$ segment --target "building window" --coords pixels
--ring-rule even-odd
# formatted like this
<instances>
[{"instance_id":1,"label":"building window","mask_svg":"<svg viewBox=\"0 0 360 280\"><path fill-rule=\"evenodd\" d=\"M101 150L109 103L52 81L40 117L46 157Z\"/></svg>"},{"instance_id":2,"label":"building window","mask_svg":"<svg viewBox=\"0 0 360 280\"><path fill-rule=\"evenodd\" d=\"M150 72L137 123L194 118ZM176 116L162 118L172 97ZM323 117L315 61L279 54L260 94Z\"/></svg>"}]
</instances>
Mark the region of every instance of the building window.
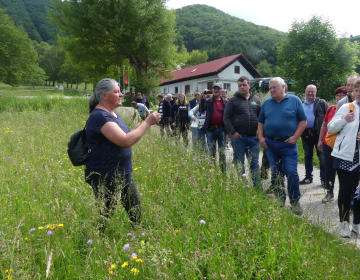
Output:
<instances>
[{"instance_id":1,"label":"building window","mask_svg":"<svg viewBox=\"0 0 360 280\"><path fill-rule=\"evenodd\" d=\"M166 93L167 89L165 87L163 90L163 93Z\"/></svg>"},{"instance_id":2,"label":"building window","mask_svg":"<svg viewBox=\"0 0 360 280\"><path fill-rule=\"evenodd\" d=\"M190 85L185 85L185 92L186 94L190 93Z\"/></svg>"},{"instance_id":3,"label":"building window","mask_svg":"<svg viewBox=\"0 0 360 280\"><path fill-rule=\"evenodd\" d=\"M208 90L212 90L212 88L213 82L208 82L207 84L207 88Z\"/></svg>"},{"instance_id":4,"label":"building window","mask_svg":"<svg viewBox=\"0 0 360 280\"><path fill-rule=\"evenodd\" d=\"M234 73L239 74L240 74L240 66L234 66Z\"/></svg>"},{"instance_id":5,"label":"building window","mask_svg":"<svg viewBox=\"0 0 360 280\"><path fill-rule=\"evenodd\" d=\"M223 84L224 90L229 91L231 91L231 84L229 83L225 83Z\"/></svg>"},{"instance_id":6,"label":"building window","mask_svg":"<svg viewBox=\"0 0 360 280\"><path fill-rule=\"evenodd\" d=\"M175 90L175 94L179 93L178 92L178 87L176 85Z\"/></svg>"}]
</instances>

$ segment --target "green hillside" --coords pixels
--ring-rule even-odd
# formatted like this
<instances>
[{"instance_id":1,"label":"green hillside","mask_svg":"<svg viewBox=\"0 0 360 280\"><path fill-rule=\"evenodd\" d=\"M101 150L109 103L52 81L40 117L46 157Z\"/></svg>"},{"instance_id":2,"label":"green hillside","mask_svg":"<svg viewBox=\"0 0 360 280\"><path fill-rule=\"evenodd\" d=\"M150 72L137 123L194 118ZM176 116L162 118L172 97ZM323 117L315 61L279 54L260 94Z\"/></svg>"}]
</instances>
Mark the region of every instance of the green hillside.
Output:
<instances>
[{"instance_id":1,"label":"green hillside","mask_svg":"<svg viewBox=\"0 0 360 280\"><path fill-rule=\"evenodd\" d=\"M56 27L50 22L48 18L46 9L51 6L50 0L0 0L0 8L6 9L6 14L8 14L17 26L22 25L28 34L30 39L35 40L38 42L44 41L50 43L52 43L56 38Z\"/></svg>"},{"instance_id":2,"label":"green hillside","mask_svg":"<svg viewBox=\"0 0 360 280\"><path fill-rule=\"evenodd\" d=\"M257 25L229 15L215 8L204 5L191 5L176 10L177 30L179 34L177 38L176 44L180 45L184 44L189 52L195 49L202 50L207 50L210 61L222 57L238 53L242 53L250 60L253 65L257 65L261 60L267 60L271 65L276 65L276 47L282 39L286 37L286 33L267 27Z\"/></svg>"}]
</instances>

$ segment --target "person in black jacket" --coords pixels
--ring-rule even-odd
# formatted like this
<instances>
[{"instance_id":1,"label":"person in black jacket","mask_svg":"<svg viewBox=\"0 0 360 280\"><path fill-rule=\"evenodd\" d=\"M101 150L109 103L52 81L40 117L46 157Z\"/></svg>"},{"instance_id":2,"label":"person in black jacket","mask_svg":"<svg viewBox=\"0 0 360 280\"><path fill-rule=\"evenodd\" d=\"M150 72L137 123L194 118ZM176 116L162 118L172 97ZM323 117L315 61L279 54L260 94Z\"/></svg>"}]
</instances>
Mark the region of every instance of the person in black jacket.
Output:
<instances>
[{"instance_id":1,"label":"person in black jacket","mask_svg":"<svg viewBox=\"0 0 360 280\"><path fill-rule=\"evenodd\" d=\"M226 129L223 122L223 114L227 103L226 99L221 98L220 93L221 95L222 83L213 83L213 96L209 98L204 102L204 106L200 105L200 113L206 112L205 123L204 121L203 129L206 130L206 134L208 143L209 151L213 158L215 160L216 150L216 144L218 145L219 153L219 157L221 169L224 174L226 171L225 143L226 139Z\"/></svg>"},{"instance_id":2,"label":"person in black jacket","mask_svg":"<svg viewBox=\"0 0 360 280\"><path fill-rule=\"evenodd\" d=\"M172 125L174 128L174 136L179 139L180 139L180 133L182 136L184 145L188 147L188 141L189 119L189 105L186 100L186 97L184 93L180 93L177 100L171 109L171 115Z\"/></svg>"},{"instance_id":3,"label":"person in black jacket","mask_svg":"<svg viewBox=\"0 0 360 280\"><path fill-rule=\"evenodd\" d=\"M169 137L170 135L170 121L171 107L170 102L166 100L162 94L158 94L157 97L158 101L160 102L158 111L161 115L161 120L159 123L160 127L160 131L163 138L164 130L165 129Z\"/></svg>"},{"instance_id":4,"label":"person in black jacket","mask_svg":"<svg viewBox=\"0 0 360 280\"><path fill-rule=\"evenodd\" d=\"M224 114L224 123L231 136L231 144L234 150L233 156L235 164L240 164L241 175L245 173L244 164L245 153L248 160L250 158L250 168L254 185L258 187L261 183L259 173L259 163L258 165L259 158L260 146L257 137L257 127L258 125L257 120L260 113L261 105L261 101L254 93L250 92L250 81L248 77L243 76L238 79L238 90L228 102Z\"/></svg>"},{"instance_id":5,"label":"person in black jacket","mask_svg":"<svg viewBox=\"0 0 360 280\"><path fill-rule=\"evenodd\" d=\"M145 105L148 109L149 107L149 102L147 100L145 95L142 95L139 91L136 96L135 102L137 103L141 103Z\"/></svg>"}]
</instances>

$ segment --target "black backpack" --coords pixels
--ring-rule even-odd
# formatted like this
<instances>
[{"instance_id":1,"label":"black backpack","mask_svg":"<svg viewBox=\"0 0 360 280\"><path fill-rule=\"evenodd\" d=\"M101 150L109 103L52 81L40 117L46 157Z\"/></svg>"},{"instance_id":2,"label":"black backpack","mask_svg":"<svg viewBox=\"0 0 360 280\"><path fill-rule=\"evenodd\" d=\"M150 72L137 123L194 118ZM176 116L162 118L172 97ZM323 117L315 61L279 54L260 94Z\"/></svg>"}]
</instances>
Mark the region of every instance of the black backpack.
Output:
<instances>
[{"instance_id":1,"label":"black backpack","mask_svg":"<svg viewBox=\"0 0 360 280\"><path fill-rule=\"evenodd\" d=\"M70 140L68 143L68 154L71 161L74 166L79 166L84 165L86 161L88 161L89 156L92 150L93 149L99 144L101 140L100 140L94 145L92 149L88 149L88 143L86 133L86 124L84 128L84 129L78 131L71 135Z\"/></svg>"}]
</instances>

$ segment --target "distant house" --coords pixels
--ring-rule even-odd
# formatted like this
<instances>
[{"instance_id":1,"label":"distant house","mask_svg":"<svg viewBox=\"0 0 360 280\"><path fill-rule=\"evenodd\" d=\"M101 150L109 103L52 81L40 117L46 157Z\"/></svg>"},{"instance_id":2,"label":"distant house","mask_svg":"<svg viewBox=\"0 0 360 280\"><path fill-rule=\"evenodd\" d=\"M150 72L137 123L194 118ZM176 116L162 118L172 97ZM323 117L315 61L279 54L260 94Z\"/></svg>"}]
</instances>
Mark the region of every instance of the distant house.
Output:
<instances>
[{"instance_id":1,"label":"distant house","mask_svg":"<svg viewBox=\"0 0 360 280\"><path fill-rule=\"evenodd\" d=\"M225 90L229 93L235 93L237 90L237 81L240 76L246 76L250 79L262 77L252 64L248 61L242 53L230 56L179 70L176 70L170 73L175 77L171 80L164 79L160 85L161 92L165 94L169 93L173 94L177 94L182 92L187 93L192 93L196 90L212 89L213 83L218 82L222 83Z\"/></svg>"}]
</instances>

